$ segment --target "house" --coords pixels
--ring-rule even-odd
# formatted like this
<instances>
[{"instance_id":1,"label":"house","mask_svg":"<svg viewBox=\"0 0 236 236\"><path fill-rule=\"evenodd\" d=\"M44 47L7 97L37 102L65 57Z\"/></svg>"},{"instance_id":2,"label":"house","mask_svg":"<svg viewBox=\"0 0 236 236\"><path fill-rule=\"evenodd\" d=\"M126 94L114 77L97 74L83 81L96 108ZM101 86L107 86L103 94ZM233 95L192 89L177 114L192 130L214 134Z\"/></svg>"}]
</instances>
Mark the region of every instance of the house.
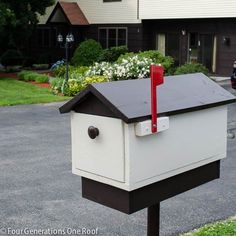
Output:
<instances>
[{"instance_id":1,"label":"house","mask_svg":"<svg viewBox=\"0 0 236 236\"><path fill-rule=\"evenodd\" d=\"M46 15L40 18L40 23L31 41L32 54L39 55L43 51L47 53L55 60L59 56L63 56L63 50L59 50L59 46L56 42L56 37L58 33L66 34L68 32L73 32L76 41L75 46L80 42L87 38L92 38L100 42L104 48L126 44L130 51L135 51L151 49L156 49L162 52L163 54L172 56L175 60L176 65L180 65L188 62L199 62L203 64L214 74L230 76L232 68L232 63L235 59L236 47L236 15L234 11L236 4L235 0L227 0L223 1L216 0L200 1L186 0L97 0L64 0L57 3L54 7L49 9ZM37 45L37 47L32 47L33 45Z\"/></svg>"}]
</instances>

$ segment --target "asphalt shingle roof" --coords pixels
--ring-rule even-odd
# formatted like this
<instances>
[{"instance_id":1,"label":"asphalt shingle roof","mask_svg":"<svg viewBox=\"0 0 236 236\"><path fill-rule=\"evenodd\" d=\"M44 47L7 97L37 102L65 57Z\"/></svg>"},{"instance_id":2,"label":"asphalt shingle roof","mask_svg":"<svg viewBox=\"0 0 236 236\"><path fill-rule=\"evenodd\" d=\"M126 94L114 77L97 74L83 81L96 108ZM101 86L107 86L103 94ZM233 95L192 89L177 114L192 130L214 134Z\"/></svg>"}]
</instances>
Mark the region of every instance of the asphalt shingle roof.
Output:
<instances>
[{"instance_id":1,"label":"asphalt shingle roof","mask_svg":"<svg viewBox=\"0 0 236 236\"><path fill-rule=\"evenodd\" d=\"M200 73L192 74L165 77L165 81L163 85L158 86L157 91L157 100L158 114L159 116L168 115L172 115L209 108L236 102L236 98L230 93L214 82L205 75ZM113 112L113 117L119 118L128 123L134 122L151 118L150 101L150 79L139 79L135 80L118 81L114 82L100 83L90 85L84 90L59 109L62 114L74 110L90 96L96 97L102 104Z\"/></svg>"},{"instance_id":2,"label":"asphalt shingle roof","mask_svg":"<svg viewBox=\"0 0 236 236\"><path fill-rule=\"evenodd\" d=\"M71 25L89 25L89 23L86 17L82 11L79 6L76 2L67 2L59 1L51 14L52 15L48 18L50 19L55 12L56 9L61 8L65 16Z\"/></svg>"}]
</instances>

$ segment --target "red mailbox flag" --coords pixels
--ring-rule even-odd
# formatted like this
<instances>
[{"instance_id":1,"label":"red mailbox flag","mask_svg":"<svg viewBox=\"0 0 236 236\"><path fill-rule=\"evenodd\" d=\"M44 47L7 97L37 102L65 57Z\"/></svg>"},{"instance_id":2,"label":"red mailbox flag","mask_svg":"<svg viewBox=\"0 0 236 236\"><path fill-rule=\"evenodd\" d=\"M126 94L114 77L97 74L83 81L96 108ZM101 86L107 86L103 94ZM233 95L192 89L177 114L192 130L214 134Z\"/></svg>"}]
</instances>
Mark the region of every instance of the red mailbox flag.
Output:
<instances>
[{"instance_id":1,"label":"red mailbox flag","mask_svg":"<svg viewBox=\"0 0 236 236\"><path fill-rule=\"evenodd\" d=\"M163 78L164 72L164 68L160 65L151 65L150 68L151 86L151 106L152 124L152 133L158 132L157 131L157 91L156 87L159 85L164 83L164 76Z\"/></svg>"}]
</instances>

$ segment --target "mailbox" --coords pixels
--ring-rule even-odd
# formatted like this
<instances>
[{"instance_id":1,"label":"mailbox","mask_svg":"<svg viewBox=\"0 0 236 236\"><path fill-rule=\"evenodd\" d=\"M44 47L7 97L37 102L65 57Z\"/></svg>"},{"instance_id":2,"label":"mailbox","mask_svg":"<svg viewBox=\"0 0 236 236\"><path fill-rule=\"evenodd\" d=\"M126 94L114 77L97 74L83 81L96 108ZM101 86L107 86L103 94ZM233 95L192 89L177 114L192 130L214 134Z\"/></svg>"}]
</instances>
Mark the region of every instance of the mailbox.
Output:
<instances>
[{"instance_id":1,"label":"mailbox","mask_svg":"<svg viewBox=\"0 0 236 236\"><path fill-rule=\"evenodd\" d=\"M61 113L71 112L72 158L72 173L82 176L82 181L84 196L127 213L131 213L156 202L151 195L155 192L161 196L156 198L160 201L208 181L219 177L219 160L226 157L227 115L227 104L231 103L236 101L235 97L201 73L164 77L165 83L158 86L157 107L157 132L152 132L151 112L150 79L142 79L92 84L60 108ZM135 193L137 202L133 203L134 196L130 196ZM113 192L113 195L105 196L106 192ZM148 201L144 203L142 199L147 197ZM123 201L122 206L117 205L119 201ZM153 190L158 182L158 190Z\"/></svg>"}]
</instances>

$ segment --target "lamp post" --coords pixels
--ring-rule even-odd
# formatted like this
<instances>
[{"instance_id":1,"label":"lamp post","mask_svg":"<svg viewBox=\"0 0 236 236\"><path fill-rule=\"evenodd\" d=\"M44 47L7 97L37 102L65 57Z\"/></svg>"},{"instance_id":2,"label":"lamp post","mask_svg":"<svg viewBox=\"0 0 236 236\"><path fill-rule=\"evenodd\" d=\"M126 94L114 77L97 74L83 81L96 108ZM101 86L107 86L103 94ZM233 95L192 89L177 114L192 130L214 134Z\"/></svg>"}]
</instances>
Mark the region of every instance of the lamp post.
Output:
<instances>
[{"instance_id":1,"label":"lamp post","mask_svg":"<svg viewBox=\"0 0 236 236\"><path fill-rule=\"evenodd\" d=\"M68 33L65 40L65 44L63 46L63 42L64 40L62 34L58 34L57 39L58 43L59 43L61 48L65 48L66 64L66 77L64 81L63 80L62 89L62 93L64 94L65 85L67 84L69 77L69 66L68 55L69 57L68 53L68 49L71 48L72 44L74 41L74 37L72 33Z\"/></svg>"}]
</instances>

